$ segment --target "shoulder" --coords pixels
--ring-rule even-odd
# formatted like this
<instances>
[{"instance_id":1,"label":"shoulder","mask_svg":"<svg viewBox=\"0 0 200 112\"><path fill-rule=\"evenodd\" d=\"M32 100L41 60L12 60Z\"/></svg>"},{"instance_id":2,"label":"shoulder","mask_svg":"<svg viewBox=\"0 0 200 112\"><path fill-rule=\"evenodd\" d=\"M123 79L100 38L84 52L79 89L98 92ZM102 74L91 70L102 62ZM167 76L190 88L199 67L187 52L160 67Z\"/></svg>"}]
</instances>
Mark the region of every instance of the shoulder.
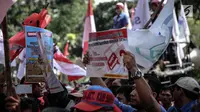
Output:
<instances>
[{"instance_id":1,"label":"shoulder","mask_svg":"<svg viewBox=\"0 0 200 112\"><path fill-rule=\"evenodd\" d=\"M161 104L160 106L161 112L167 112L163 106Z\"/></svg>"},{"instance_id":2,"label":"shoulder","mask_svg":"<svg viewBox=\"0 0 200 112\"><path fill-rule=\"evenodd\" d=\"M132 107L129 105L124 104L121 102L120 102L116 97L114 102L116 106L117 104L117 108L118 106L122 111L123 112L136 112L136 109Z\"/></svg>"}]
</instances>

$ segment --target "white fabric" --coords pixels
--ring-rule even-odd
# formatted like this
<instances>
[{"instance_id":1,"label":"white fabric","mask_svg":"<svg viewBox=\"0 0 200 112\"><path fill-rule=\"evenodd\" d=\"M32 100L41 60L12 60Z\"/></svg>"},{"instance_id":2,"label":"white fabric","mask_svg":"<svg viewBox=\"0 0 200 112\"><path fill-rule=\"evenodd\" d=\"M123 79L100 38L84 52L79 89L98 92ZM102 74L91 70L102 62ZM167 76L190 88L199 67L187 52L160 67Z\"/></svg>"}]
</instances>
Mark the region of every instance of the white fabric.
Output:
<instances>
[{"instance_id":1,"label":"white fabric","mask_svg":"<svg viewBox=\"0 0 200 112\"><path fill-rule=\"evenodd\" d=\"M138 29L142 29L146 23L147 23L150 18L150 12L148 0L138 0L137 6L136 6L135 10L134 21L132 29L134 30Z\"/></svg>"},{"instance_id":2,"label":"white fabric","mask_svg":"<svg viewBox=\"0 0 200 112\"><path fill-rule=\"evenodd\" d=\"M172 35L173 16L174 0L169 0L162 10L152 26L148 29L136 30L137 31L128 30L128 43L130 51L130 52L134 54L136 58L136 63L143 67L147 69L150 69L152 66L159 58L166 49L169 43L170 39Z\"/></svg>"},{"instance_id":3,"label":"white fabric","mask_svg":"<svg viewBox=\"0 0 200 112\"><path fill-rule=\"evenodd\" d=\"M128 19L128 27L126 28L131 29L132 29L132 25L131 20L129 14L129 12L126 1L124 4L124 13L127 15Z\"/></svg>"}]
</instances>

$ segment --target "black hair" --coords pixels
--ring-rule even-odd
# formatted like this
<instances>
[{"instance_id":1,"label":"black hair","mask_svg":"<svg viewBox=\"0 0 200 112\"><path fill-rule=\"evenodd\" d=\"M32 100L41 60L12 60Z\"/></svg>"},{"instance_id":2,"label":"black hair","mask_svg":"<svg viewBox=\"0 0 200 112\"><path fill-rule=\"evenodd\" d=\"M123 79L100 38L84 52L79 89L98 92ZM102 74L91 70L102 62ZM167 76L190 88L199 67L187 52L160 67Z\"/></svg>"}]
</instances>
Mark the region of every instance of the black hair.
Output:
<instances>
[{"instance_id":1,"label":"black hair","mask_svg":"<svg viewBox=\"0 0 200 112\"><path fill-rule=\"evenodd\" d=\"M160 92L162 91L166 91L169 90L172 96L172 91L170 87L168 86L163 86Z\"/></svg>"},{"instance_id":2,"label":"black hair","mask_svg":"<svg viewBox=\"0 0 200 112\"><path fill-rule=\"evenodd\" d=\"M145 75L144 78L148 80L148 83L152 91L157 93L157 97L160 92L162 86L160 80L154 75Z\"/></svg>"},{"instance_id":3,"label":"black hair","mask_svg":"<svg viewBox=\"0 0 200 112\"><path fill-rule=\"evenodd\" d=\"M122 86L117 89L117 93L119 93L124 94L124 95L128 102L130 99L130 94L132 90L132 86L126 85L128 86Z\"/></svg>"},{"instance_id":4,"label":"black hair","mask_svg":"<svg viewBox=\"0 0 200 112\"><path fill-rule=\"evenodd\" d=\"M22 111L28 109L30 109L34 112L38 110L40 102L39 104L39 101L36 100L32 98L28 98L22 97L21 100L20 104L20 108Z\"/></svg>"}]
</instances>

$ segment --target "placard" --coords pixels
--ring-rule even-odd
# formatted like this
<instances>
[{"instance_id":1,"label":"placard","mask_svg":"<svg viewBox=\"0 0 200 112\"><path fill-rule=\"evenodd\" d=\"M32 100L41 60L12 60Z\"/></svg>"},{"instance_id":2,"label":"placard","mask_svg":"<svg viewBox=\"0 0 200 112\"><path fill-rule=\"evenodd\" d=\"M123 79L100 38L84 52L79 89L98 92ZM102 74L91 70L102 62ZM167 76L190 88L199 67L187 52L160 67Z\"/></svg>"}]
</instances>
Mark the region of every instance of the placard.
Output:
<instances>
[{"instance_id":1,"label":"placard","mask_svg":"<svg viewBox=\"0 0 200 112\"><path fill-rule=\"evenodd\" d=\"M37 32L40 32L43 36L42 41L43 39L45 50L46 48L46 54L49 62L52 67L53 65L53 45L52 32L49 31L41 28L29 26L25 26L26 44L26 82L44 82L44 74L43 76L44 69L40 69L42 68L44 63L43 63L40 50L38 45L38 41ZM48 70L51 71L49 66L45 66L48 67Z\"/></svg>"},{"instance_id":2,"label":"placard","mask_svg":"<svg viewBox=\"0 0 200 112\"><path fill-rule=\"evenodd\" d=\"M100 32L90 33L89 38L89 47L88 52L89 50L90 63L91 64L87 65L87 76L92 77L97 77L116 78L120 78L127 79L128 77L128 72L126 68L123 63L123 56L125 48L128 48L127 36L127 32L126 29L119 29L117 30L111 30Z\"/></svg>"}]
</instances>

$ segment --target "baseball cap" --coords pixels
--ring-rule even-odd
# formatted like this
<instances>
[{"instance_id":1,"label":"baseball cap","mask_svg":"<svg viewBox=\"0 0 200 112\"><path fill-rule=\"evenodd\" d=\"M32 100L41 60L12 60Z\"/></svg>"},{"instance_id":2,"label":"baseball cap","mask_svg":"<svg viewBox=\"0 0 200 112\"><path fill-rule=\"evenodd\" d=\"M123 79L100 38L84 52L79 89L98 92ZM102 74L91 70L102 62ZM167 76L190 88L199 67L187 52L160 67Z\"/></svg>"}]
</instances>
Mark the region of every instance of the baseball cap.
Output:
<instances>
[{"instance_id":1,"label":"baseball cap","mask_svg":"<svg viewBox=\"0 0 200 112\"><path fill-rule=\"evenodd\" d=\"M116 5L117 8L122 8L123 9L124 8L124 4L120 2L119 1Z\"/></svg>"},{"instance_id":2,"label":"baseball cap","mask_svg":"<svg viewBox=\"0 0 200 112\"><path fill-rule=\"evenodd\" d=\"M199 94L200 92L200 87L198 83L194 78L190 77L182 77L180 78L176 81L174 85L177 85L182 88L192 92L196 94Z\"/></svg>"},{"instance_id":3,"label":"baseball cap","mask_svg":"<svg viewBox=\"0 0 200 112\"><path fill-rule=\"evenodd\" d=\"M90 86L88 89L83 92L83 96L82 101L75 105L74 108L84 111L88 112L91 111L96 111L103 108L108 109L113 109L114 112L121 112L121 111L114 103L115 97L112 93L108 88L105 88L100 86L94 85L95 86Z\"/></svg>"}]
</instances>

